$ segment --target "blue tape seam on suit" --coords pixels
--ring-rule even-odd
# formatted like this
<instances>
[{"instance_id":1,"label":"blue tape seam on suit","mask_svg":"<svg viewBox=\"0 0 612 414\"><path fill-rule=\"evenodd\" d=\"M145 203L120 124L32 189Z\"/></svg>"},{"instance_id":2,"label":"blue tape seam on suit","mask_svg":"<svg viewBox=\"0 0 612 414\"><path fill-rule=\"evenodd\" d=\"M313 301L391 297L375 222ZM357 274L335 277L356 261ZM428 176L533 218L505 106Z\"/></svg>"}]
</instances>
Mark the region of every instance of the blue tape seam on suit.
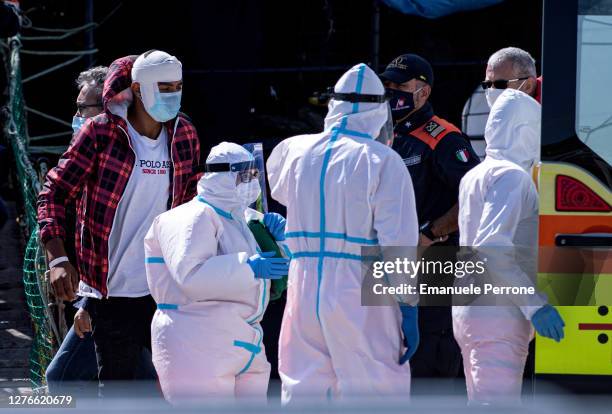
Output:
<instances>
[{"instance_id":1,"label":"blue tape seam on suit","mask_svg":"<svg viewBox=\"0 0 612 414\"><path fill-rule=\"evenodd\" d=\"M199 195L197 197L198 201L202 202L202 203L206 204L212 208L220 215L228 219L233 220L233 219L230 213L223 210L215 206L209 202Z\"/></svg>"},{"instance_id":2,"label":"blue tape seam on suit","mask_svg":"<svg viewBox=\"0 0 612 414\"><path fill-rule=\"evenodd\" d=\"M320 290L325 249L326 218L325 215L325 181L326 173L333 148L333 144L338 138L340 131L345 130L348 119L345 115L341 121L339 128L333 129L332 134L325 150L319 185L320 197L320 255L318 259L317 274L317 288L316 311L317 320L320 320L319 316ZM363 63L359 68L357 76L356 88L355 93L360 94L363 84L364 71L366 66ZM359 102L354 102L352 108L352 114L358 113L359 108Z\"/></svg>"},{"instance_id":3,"label":"blue tape seam on suit","mask_svg":"<svg viewBox=\"0 0 612 414\"><path fill-rule=\"evenodd\" d=\"M323 236L324 238L340 239L357 244L376 245L378 244L378 239L369 239L350 236L344 233L339 233L325 232ZM297 231L289 232L284 234L286 238L296 238L300 237L309 238L321 238L321 233L317 232Z\"/></svg>"}]
</instances>

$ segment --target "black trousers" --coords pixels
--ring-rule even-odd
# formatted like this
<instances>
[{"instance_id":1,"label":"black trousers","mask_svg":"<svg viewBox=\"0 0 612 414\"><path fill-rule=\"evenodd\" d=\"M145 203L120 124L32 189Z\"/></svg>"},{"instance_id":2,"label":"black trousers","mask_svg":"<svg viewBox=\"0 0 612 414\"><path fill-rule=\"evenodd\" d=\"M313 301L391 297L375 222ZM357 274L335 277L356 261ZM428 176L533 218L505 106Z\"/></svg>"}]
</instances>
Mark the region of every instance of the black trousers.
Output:
<instances>
[{"instance_id":1,"label":"black trousers","mask_svg":"<svg viewBox=\"0 0 612 414\"><path fill-rule=\"evenodd\" d=\"M105 396L126 391L118 387L113 386L113 381L129 381L135 378L136 367L144 347L151 350L151 322L156 309L156 304L152 297L148 295L140 298L114 297L93 301L92 323L93 337L97 359L99 380Z\"/></svg>"},{"instance_id":2,"label":"black trousers","mask_svg":"<svg viewBox=\"0 0 612 414\"><path fill-rule=\"evenodd\" d=\"M410 361L411 372L413 377L440 377L455 378L459 376L462 360L461 351L455 340L452 328L451 307L437 307L419 307L419 321L420 341L418 349Z\"/></svg>"},{"instance_id":3,"label":"black trousers","mask_svg":"<svg viewBox=\"0 0 612 414\"><path fill-rule=\"evenodd\" d=\"M410 361L411 372L413 377L420 377L455 378L459 375L462 362L461 351L454 338L452 319L452 295L440 295L434 296L426 295L420 297L419 308L419 323L420 343L416 352ZM441 244L437 244L425 250L422 254L422 258L429 261L452 262L456 261L457 247L451 241ZM419 275L418 283L425 283L430 286L454 286L455 276L442 273L433 274Z\"/></svg>"}]
</instances>

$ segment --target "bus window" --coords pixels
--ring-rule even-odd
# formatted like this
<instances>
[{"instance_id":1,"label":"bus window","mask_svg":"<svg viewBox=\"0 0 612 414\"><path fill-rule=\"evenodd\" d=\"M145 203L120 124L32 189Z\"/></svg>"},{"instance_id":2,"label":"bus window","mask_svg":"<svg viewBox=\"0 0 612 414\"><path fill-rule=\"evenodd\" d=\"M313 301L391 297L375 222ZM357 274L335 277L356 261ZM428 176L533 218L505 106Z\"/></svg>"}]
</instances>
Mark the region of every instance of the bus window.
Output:
<instances>
[{"instance_id":1,"label":"bus window","mask_svg":"<svg viewBox=\"0 0 612 414\"><path fill-rule=\"evenodd\" d=\"M580 140L609 164L612 165L612 70L612 5L612 0L579 0L577 48L576 133Z\"/></svg>"}]
</instances>

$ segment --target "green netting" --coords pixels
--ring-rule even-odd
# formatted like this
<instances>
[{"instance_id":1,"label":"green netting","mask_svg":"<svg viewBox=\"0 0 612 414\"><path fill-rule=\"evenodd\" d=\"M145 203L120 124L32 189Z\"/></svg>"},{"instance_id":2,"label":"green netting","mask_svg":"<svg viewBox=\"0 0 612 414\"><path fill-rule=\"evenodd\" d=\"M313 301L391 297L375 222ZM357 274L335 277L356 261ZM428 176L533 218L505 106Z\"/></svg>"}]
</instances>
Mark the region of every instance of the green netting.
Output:
<instances>
[{"instance_id":1,"label":"green netting","mask_svg":"<svg viewBox=\"0 0 612 414\"><path fill-rule=\"evenodd\" d=\"M47 289L45 274L46 268L46 263L43 255L43 251L39 242L38 231L35 229L31 234L24 257L23 278L25 294L33 324L35 341L32 347L30 355L30 376L33 387L42 387L45 383L44 373L54 354L54 344L52 332L49 326L49 317L44 293Z\"/></svg>"},{"instance_id":2,"label":"green netting","mask_svg":"<svg viewBox=\"0 0 612 414\"><path fill-rule=\"evenodd\" d=\"M34 389L45 385L44 373L52 357L57 342L52 327L54 326L48 310L47 282L45 276L47 267L44 255L38 236L36 213L36 199L41 186L38 176L30 160L28 152L28 142L27 121L21 79L20 56L19 51L21 44L19 37L9 39L9 53L5 57L9 84L8 119L4 127L5 136L12 150L15 160L17 179L23 203L26 235L29 239L24 257L23 272L23 280L27 302L33 326L34 335L30 358L30 378Z\"/></svg>"}]
</instances>

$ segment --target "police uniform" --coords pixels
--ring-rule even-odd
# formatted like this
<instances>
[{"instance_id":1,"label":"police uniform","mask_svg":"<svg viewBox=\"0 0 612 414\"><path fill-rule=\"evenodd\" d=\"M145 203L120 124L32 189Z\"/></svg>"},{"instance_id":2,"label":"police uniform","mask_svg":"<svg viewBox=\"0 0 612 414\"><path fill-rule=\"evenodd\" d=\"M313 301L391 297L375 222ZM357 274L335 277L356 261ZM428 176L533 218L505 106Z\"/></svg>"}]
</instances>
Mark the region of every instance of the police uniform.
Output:
<instances>
[{"instance_id":1,"label":"police uniform","mask_svg":"<svg viewBox=\"0 0 612 414\"><path fill-rule=\"evenodd\" d=\"M393 148L402 158L412 178L417 206L417 214L420 225L433 222L448 212L458 201L458 192L461 179L469 170L479 163L479 159L467 139L458 128L449 122L435 115L431 104L427 103L396 124ZM430 298L422 297L420 301L419 318L420 346L410 361L412 377L457 377L460 371L461 361L461 352L453 337L450 303L427 302ZM433 72L428 62L416 55L402 55L388 65L381 78L400 84L416 78L433 85ZM454 276L430 275L426 282L447 285L453 283ZM446 252L432 249L431 254L437 260L455 260L453 248ZM448 235L448 240L435 246L458 246L459 238L458 231Z\"/></svg>"},{"instance_id":2,"label":"police uniform","mask_svg":"<svg viewBox=\"0 0 612 414\"><path fill-rule=\"evenodd\" d=\"M426 103L425 105L395 127L395 137L393 148L402 158L410 173L413 183L416 198L418 219L420 224L433 221L444 215L448 211L458 202L458 194L459 184L464 174L480 162L469 142L459 129L449 122L434 115L432 104ZM445 244L450 245L458 245L458 232L453 232Z\"/></svg>"}]
</instances>

